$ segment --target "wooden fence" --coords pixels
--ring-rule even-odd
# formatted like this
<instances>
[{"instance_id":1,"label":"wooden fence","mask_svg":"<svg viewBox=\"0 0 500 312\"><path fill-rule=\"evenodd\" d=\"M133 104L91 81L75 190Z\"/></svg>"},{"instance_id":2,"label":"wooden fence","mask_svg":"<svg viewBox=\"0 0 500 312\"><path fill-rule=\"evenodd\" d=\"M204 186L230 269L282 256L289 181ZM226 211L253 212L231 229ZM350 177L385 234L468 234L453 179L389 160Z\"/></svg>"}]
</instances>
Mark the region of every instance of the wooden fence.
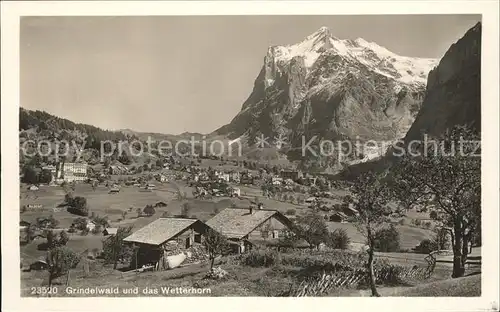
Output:
<instances>
[{"instance_id":1,"label":"wooden fence","mask_svg":"<svg viewBox=\"0 0 500 312\"><path fill-rule=\"evenodd\" d=\"M337 274L328 274L324 273L319 279L304 281L294 288L293 284L287 296L301 297L308 296L318 296L326 293L330 290L335 288L346 287L344 288L354 287L367 282L368 275L366 270L358 270ZM414 267L410 268L405 268L397 266L388 266L375 273L377 283L398 282L402 282L412 280L419 280L429 278L428 270L425 268Z\"/></svg>"}]
</instances>

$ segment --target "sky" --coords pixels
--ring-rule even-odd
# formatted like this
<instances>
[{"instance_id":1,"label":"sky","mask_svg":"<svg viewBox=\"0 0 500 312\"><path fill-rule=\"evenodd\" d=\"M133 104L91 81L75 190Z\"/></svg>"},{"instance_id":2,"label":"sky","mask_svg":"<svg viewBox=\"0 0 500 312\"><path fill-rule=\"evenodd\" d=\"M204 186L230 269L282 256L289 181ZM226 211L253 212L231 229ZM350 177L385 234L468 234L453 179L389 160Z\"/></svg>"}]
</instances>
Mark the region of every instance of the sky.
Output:
<instances>
[{"instance_id":1,"label":"sky","mask_svg":"<svg viewBox=\"0 0 500 312\"><path fill-rule=\"evenodd\" d=\"M239 112L243 103L252 91L254 81L263 65L263 60L269 46L297 43L323 26L328 27L333 36L342 39L362 38L374 42L400 55L440 59L449 47L481 19L480 15L391 15L345 16L171 16L111 17L25 17L21 18L20 53L21 87L21 107L42 110L61 117L107 129L132 129L137 131L176 134L187 132L209 133L226 124Z\"/></svg>"}]
</instances>

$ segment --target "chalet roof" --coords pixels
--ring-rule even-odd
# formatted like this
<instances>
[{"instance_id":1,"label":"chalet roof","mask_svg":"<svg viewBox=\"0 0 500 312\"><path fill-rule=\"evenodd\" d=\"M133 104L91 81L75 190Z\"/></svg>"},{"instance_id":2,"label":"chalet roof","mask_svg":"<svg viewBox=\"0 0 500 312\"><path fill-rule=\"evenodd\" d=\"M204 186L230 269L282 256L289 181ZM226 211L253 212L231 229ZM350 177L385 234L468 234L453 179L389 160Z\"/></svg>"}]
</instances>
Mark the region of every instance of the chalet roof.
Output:
<instances>
[{"instance_id":1,"label":"chalet roof","mask_svg":"<svg viewBox=\"0 0 500 312\"><path fill-rule=\"evenodd\" d=\"M345 206L344 209L347 209L343 211L347 211L346 210L350 211L356 214L358 213L358 210L354 208L349 205L350 206Z\"/></svg>"},{"instance_id":2,"label":"chalet roof","mask_svg":"<svg viewBox=\"0 0 500 312\"><path fill-rule=\"evenodd\" d=\"M41 263L46 265L48 264L46 260L42 258L36 260L31 264Z\"/></svg>"},{"instance_id":3,"label":"chalet roof","mask_svg":"<svg viewBox=\"0 0 500 312\"><path fill-rule=\"evenodd\" d=\"M340 211L335 211L331 214L333 215L337 215L343 218L347 218L348 216L344 213Z\"/></svg>"},{"instance_id":4,"label":"chalet roof","mask_svg":"<svg viewBox=\"0 0 500 312\"><path fill-rule=\"evenodd\" d=\"M200 221L196 219L176 218L160 218L140 229L124 239L124 241L130 242L147 244L152 245L159 245L167 241L195 223Z\"/></svg>"},{"instance_id":5,"label":"chalet roof","mask_svg":"<svg viewBox=\"0 0 500 312\"><path fill-rule=\"evenodd\" d=\"M106 231L105 232L109 234L107 235L116 235L117 233L118 228L107 228L102 232Z\"/></svg>"},{"instance_id":6,"label":"chalet roof","mask_svg":"<svg viewBox=\"0 0 500 312\"><path fill-rule=\"evenodd\" d=\"M274 216L278 216L279 219L285 223L291 223L288 219L276 210L269 210L253 208L253 213L251 213L249 208L227 208L206 222L208 226L229 238L240 239L247 235L264 222Z\"/></svg>"}]
</instances>

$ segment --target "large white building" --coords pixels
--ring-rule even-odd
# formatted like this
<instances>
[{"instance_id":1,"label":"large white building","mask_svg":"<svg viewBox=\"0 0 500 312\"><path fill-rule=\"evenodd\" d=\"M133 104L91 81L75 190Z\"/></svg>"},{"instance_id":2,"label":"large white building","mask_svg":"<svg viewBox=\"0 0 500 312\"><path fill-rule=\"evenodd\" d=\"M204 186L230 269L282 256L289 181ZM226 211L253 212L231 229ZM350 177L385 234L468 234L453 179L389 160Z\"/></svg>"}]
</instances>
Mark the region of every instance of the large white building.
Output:
<instances>
[{"instance_id":1,"label":"large white building","mask_svg":"<svg viewBox=\"0 0 500 312\"><path fill-rule=\"evenodd\" d=\"M59 179L62 179L67 182L79 182L86 181L88 178L87 174L88 166L86 163L60 163L59 167L58 176Z\"/></svg>"}]
</instances>

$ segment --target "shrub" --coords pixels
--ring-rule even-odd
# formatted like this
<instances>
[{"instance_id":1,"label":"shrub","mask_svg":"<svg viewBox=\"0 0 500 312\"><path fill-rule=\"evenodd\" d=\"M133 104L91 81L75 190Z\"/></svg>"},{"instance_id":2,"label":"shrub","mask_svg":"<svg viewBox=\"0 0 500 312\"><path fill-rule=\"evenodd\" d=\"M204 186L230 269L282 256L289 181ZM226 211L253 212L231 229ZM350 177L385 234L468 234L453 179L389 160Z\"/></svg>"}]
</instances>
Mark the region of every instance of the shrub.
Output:
<instances>
[{"instance_id":1,"label":"shrub","mask_svg":"<svg viewBox=\"0 0 500 312\"><path fill-rule=\"evenodd\" d=\"M294 215L296 214L296 210L294 209L289 209L286 211L286 215Z\"/></svg>"},{"instance_id":2,"label":"shrub","mask_svg":"<svg viewBox=\"0 0 500 312\"><path fill-rule=\"evenodd\" d=\"M79 196L75 197L71 200L71 203L69 203L70 207L68 207L68 212L78 215L83 216L88 216L89 212L87 205L87 203L86 198Z\"/></svg>"},{"instance_id":3,"label":"shrub","mask_svg":"<svg viewBox=\"0 0 500 312\"><path fill-rule=\"evenodd\" d=\"M413 219L412 222L415 226L420 226L422 222L421 221L420 219Z\"/></svg>"},{"instance_id":4,"label":"shrub","mask_svg":"<svg viewBox=\"0 0 500 312\"><path fill-rule=\"evenodd\" d=\"M332 248L337 249L346 249L348 248L350 243L350 239L345 229L335 229L334 231L330 233L328 243L327 245Z\"/></svg>"},{"instance_id":5,"label":"shrub","mask_svg":"<svg viewBox=\"0 0 500 312\"><path fill-rule=\"evenodd\" d=\"M49 250L62 246L67 245L65 244L69 241L69 237L68 234L64 231L60 232L59 234L55 233L51 230L45 230L44 233L46 237L46 243L42 243L37 246L38 251L39 250Z\"/></svg>"},{"instance_id":6,"label":"shrub","mask_svg":"<svg viewBox=\"0 0 500 312\"><path fill-rule=\"evenodd\" d=\"M38 181L38 176L36 172L32 166L25 166L25 168L23 168L23 176L20 180L24 183L31 184L36 184L40 181Z\"/></svg>"},{"instance_id":7,"label":"shrub","mask_svg":"<svg viewBox=\"0 0 500 312\"><path fill-rule=\"evenodd\" d=\"M351 271L364 270L366 266L366 252L353 253L343 250L335 250L324 252L317 252L308 250L302 253L295 252L290 254L282 254L281 264L285 265L301 267L307 269L308 271L325 272Z\"/></svg>"},{"instance_id":8,"label":"shrub","mask_svg":"<svg viewBox=\"0 0 500 312\"><path fill-rule=\"evenodd\" d=\"M437 242L429 240L430 239L425 239L421 241L420 244L415 247L414 250L417 253L428 254L432 251L437 250L438 248Z\"/></svg>"},{"instance_id":9,"label":"shrub","mask_svg":"<svg viewBox=\"0 0 500 312\"><path fill-rule=\"evenodd\" d=\"M144 208L143 212L146 216L150 216L154 215L156 211L155 210L153 206L152 205L148 205Z\"/></svg>"},{"instance_id":10,"label":"shrub","mask_svg":"<svg viewBox=\"0 0 500 312\"><path fill-rule=\"evenodd\" d=\"M107 217L101 217L97 215L94 214L94 217L92 218L93 222L97 225L100 225L102 227L109 227L109 223Z\"/></svg>"},{"instance_id":11,"label":"shrub","mask_svg":"<svg viewBox=\"0 0 500 312\"><path fill-rule=\"evenodd\" d=\"M269 267L277 265L281 262L281 258L278 252L273 250L263 249L265 250L253 250L244 256L242 260L243 264L254 267Z\"/></svg>"},{"instance_id":12,"label":"shrub","mask_svg":"<svg viewBox=\"0 0 500 312\"><path fill-rule=\"evenodd\" d=\"M87 226L87 219L82 217L77 217L79 218L74 219L72 224L74 228L78 230L82 230L86 228Z\"/></svg>"},{"instance_id":13,"label":"shrub","mask_svg":"<svg viewBox=\"0 0 500 312\"><path fill-rule=\"evenodd\" d=\"M392 225L388 228L383 228L379 230L375 234L375 239L374 246L375 250L383 252L397 252L400 248L400 238L399 233L395 226Z\"/></svg>"},{"instance_id":14,"label":"shrub","mask_svg":"<svg viewBox=\"0 0 500 312\"><path fill-rule=\"evenodd\" d=\"M64 230L60 232L59 237L59 246L63 246L66 245L66 244L69 240L69 236L66 231L64 231Z\"/></svg>"},{"instance_id":15,"label":"shrub","mask_svg":"<svg viewBox=\"0 0 500 312\"><path fill-rule=\"evenodd\" d=\"M294 231L299 234L297 235L305 240L313 247L319 248L319 244L328 242L329 238L329 234L328 229L324 220L319 214L313 212L303 216L298 217L296 222Z\"/></svg>"},{"instance_id":16,"label":"shrub","mask_svg":"<svg viewBox=\"0 0 500 312\"><path fill-rule=\"evenodd\" d=\"M376 283L378 284L393 285L397 285L402 284L401 274L402 274L405 268L403 266L392 264L386 261L380 261L376 267Z\"/></svg>"},{"instance_id":17,"label":"shrub","mask_svg":"<svg viewBox=\"0 0 500 312\"><path fill-rule=\"evenodd\" d=\"M97 224L92 230L91 233L94 235L100 234L102 232L101 225Z\"/></svg>"},{"instance_id":18,"label":"shrub","mask_svg":"<svg viewBox=\"0 0 500 312\"><path fill-rule=\"evenodd\" d=\"M51 182L52 178L51 172L48 170L42 170L39 175L38 178L38 182L41 183L45 183L47 184Z\"/></svg>"},{"instance_id":19,"label":"shrub","mask_svg":"<svg viewBox=\"0 0 500 312\"><path fill-rule=\"evenodd\" d=\"M50 228L52 229L57 227L59 223L60 222L56 219L51 215L52 216L46 217L40 217L36 219L36 221L37 227L42 228Z\"/></svg>"},{"instance_id":20,"label":"shrub","mask_svg":"<svg viewBox=\"0 0 500 312\"><path fill-rule=\"evenodd\" d=\"M83 236L85 236L89 234L89 230L86 226L85 228L81 230L80 234Z\"/></svg>"}]
</instances>

